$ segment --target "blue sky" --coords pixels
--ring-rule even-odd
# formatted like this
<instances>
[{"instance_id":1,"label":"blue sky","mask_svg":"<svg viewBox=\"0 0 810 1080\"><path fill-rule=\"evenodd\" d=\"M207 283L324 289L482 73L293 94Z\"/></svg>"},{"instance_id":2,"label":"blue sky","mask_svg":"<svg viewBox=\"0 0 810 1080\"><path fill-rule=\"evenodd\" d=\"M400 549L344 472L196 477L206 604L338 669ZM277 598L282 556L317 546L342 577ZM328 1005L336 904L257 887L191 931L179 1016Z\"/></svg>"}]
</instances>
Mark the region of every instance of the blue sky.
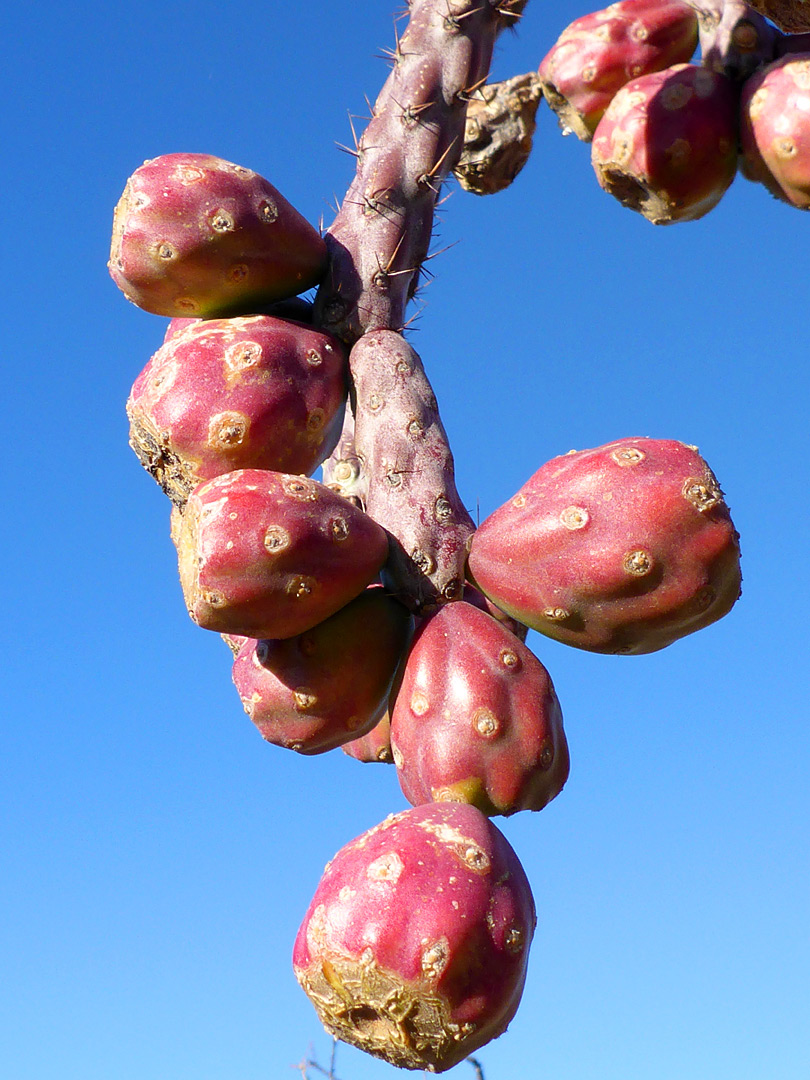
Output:
<instances>
[{"instance_id":1,"label":"blue sky","mask_svg":"<svg viewBox=\"0 0 810 1080\"><path fill-rule=\"evenodd\" d=\"M113 207L128 176L144 159L173 151L209 152L261 171L312 221L329 220L351 177L348 112L361 116L387 73L379 53L393 42L390 4L271 4L246 1L233 9L208 3L19 5L1 17L4 47L2 282L5 299L0 439L9 486L0 525L6 568L3 584L0 829L0 1067L9 1080L263 1080L284 1077L311 1048L324 1061L331 1046L289 968L293 937L326 860L349 839L405 805L391 768L350 762L340 751L311 760L262 744L230 684L230 655L217 636L194 628L184 611L168 529L168 504L128 449L124 403L131 384L162 338L165 321L128 305L105 271ZM720 478L743 542L744 595L723 622L650 657L597 657L529 636L558 687L572 758L571 781L548 809L501 822L531 878L540 915L524 1002L507 1035L479 1053L488 1080L552 1076L557 1080L804 1080L810 1072L809 904L808 511L807 218L739 178L714 212L698 222L656 229L600 192L584 145L560 136L551 114L542 111L532 160L508 192L483 200L455 189L442 214L438 256L411 339L424 357L456 455L458 485L471 511L486 517L551 456L635 434L697 443ZM502 40L493 66L496 78L535 68L562 28L586 8L533 2L519 32ZM394 1069L344 1048L337 1059L340 1080L384 1080Z\"/></svg>"}]
</instances>

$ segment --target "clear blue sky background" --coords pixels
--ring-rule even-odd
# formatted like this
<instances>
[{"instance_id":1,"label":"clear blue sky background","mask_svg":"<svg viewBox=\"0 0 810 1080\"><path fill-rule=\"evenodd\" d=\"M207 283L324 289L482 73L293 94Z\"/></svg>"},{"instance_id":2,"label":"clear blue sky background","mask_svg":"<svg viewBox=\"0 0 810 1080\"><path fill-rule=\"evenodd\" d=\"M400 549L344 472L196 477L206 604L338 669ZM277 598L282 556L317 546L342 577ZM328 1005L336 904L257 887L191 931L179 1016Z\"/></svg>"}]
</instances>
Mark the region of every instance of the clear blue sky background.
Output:
<instances>
[{"instance_id":1,"label":"clear blue sky background","mask_svg":"<svg viewBox=\"0 0 810 1080\"><path fill-rule=\"evenodd\" d=\"M127 305L105 272L112 210L128 175L146 158L173 151L211 152L263 172L310 220L331 219L330 200L343 194L354 166L334 145L351 139L347 113L362 114L387 73L379 51L393 42L390 3L157 2L99 3L14 5L2 17L2 381L0 435L5 482L0 528L4 564L0 662L0 1075L9 1080L282 1080L311 1048L324 1061L331 1045L290 971L291 942L325 862L346 841L405 805L391 767L358 765L339 752L310 760L265 745L243 712L230 681L230 655L217 636L195 629L184 611L168 529L168 504L128 449L124 403L131 383L162 339L164 321ZM744 542L744 598L725 621L650 657L597 657L530 637L558 686L573 760L566 791L540 815L521 814L503 824L534 886L540 918L523 1005L508 1034L480 1053L488 1080L806 1080L810 1072L808 585L808 218L739 178L716 211L700 222L657 230L598 190L585 145L561 138L548 111L542 111L533 159L510 191L483 201L456 191L445 207L435 271L413 339L426 361L456 453L460 491L485 517L549 457L635 433L698 443L722 482ZM520 34L503 39L494 64L496 78L534 68L565 24L587 10L574 2L530 3ZM384 1080L395 1071L346 1048L337 1059L341 1080Z\"/></svg>"}]
</instances>

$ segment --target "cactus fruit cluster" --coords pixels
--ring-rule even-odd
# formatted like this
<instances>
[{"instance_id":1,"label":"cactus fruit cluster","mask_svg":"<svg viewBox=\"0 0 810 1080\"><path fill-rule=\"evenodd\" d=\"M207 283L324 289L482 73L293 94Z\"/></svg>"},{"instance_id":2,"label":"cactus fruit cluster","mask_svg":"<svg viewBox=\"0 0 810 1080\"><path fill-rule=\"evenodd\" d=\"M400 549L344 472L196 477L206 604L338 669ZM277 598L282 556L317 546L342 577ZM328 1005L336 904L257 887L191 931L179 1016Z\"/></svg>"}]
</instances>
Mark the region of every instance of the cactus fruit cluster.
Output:
<instances>
[{"instance_id":1,"label":"cactus fruit cluster","mask_svg":"<svg viewBox=\"0 0 810 1080\"><path fill-rule=\"evenodd\" d=\"M592 143L591 161L599 185L621 203L659 225L700 219L717 205L739 172L788 204L805 210L810 203L810 115L807 72L810 67L810 41L807 36L783 33L743 0L622 0L574 21L562 34L541 63L538 74L545 99L557 115L563 131ZM700 63L691 62L699 41Z\"/></svg>"},{"instance_id":2,"label":"cactus fruit cluster","mask_svg":"<svg viewBox=\"0 0 810 1080\"><path fill-rule=\"evenodd\" d=\"M583 650L623 654L656 651L726 615L740 594L739 541L716 478L695 448L672 440L630 437L551 459L477 529L455 486L453 458L423 361L404 336L407 304L417 287L441 187L453 169L479 194L500 190L513 179L528 153L540 86L565 125L592 143L603 186L656 221L690 220L712 207L735 175L740 107L746 173L795 206L808 206L809 60L801 53L775 57L787 39L745 5L624 0L569 27L532 79L520 77L500 89L486 83L495 38L519 19L527 0L412 0L391 70L357 146L357 174L331 228L322 236L257 172L203 154L168 154L136 169L115 212L110 274L134 304L171 319L162 344L135 382L127 405L132 448L171 500L171 527L186 610L197 626L221 634L234 653L232 675L240 701L265 741L308 756L340 749L361 762L393 763L410 810L390 817L343 848L328 865L293 948L296 975L330 1032L398 1066L441 1072L504 1031L518 1008L535 921L534 899L518 857L489 818L542 809L562 791L570 767L562 711L549 673L526 642L527 628ZM705 63L689 64L699 35ZM300 294L317 285L313 304Z\"/></svg>"}]
</instances>

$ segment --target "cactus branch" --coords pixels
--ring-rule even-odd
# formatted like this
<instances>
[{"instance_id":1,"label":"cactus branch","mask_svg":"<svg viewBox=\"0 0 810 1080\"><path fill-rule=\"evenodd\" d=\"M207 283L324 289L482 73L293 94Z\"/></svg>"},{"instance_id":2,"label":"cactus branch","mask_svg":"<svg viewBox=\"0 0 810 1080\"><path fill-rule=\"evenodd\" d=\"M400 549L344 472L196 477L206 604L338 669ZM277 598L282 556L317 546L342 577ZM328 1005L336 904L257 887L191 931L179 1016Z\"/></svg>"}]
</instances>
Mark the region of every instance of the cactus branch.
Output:
<instances>
[{"instance_id":1,"label":"cactus branch","mask_svg":"<svg viewBox=\"0 0 810 1080\"><path fill-rule=\"evenodd\" d=\"M356 142L357 172L326 238L330 256L329 270L315 301L316 322L355 345L350 355L355 431L346 426L338 449L326 466L325 481L364 503L368 513L390 531L392 538L387 580L403 601L418 611L462 595L467 540L475 528L456 491L451 452L421 360L400 335L406 324L406 305L415 293L431 241L435 211L443 182L458 162L463 146L467 105L470 94L486 80L496 35L520 16L528 0L410 0L408 27L396 39L391 71L372 109L369 124Z\"/></svg>"},{"instance_id":2,"label":"cactus branch","mask_svg":"<svg viewBox=\"0 0 810 1080\"><path fill-rule=\"evenodd\" d=\"M462 151L468 91L487 77L496 33L519 17L528 0L512 0L495 5L488 0L411 0L408 26L397 40L392 69L372 110L372 119L358 141L358 170L337 216L326 237L330 252L330 269L316 299L318 321L351 343L370 329L401 330L405 323L405 307L415 290L432 235L433 211L443 181L455 166Z\"/></svg>"}]
</instances>

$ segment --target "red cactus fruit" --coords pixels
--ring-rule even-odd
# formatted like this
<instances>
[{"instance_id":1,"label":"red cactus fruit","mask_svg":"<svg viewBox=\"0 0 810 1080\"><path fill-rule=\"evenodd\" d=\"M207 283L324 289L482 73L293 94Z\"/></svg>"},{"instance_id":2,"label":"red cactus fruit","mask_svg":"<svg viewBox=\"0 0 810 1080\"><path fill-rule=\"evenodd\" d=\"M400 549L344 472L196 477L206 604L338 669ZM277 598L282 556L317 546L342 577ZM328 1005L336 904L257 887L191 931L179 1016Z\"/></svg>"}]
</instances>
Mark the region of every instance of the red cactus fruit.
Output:
<instances>
[{"instance_id":1,"label":"red cactus fruit","mask_svg":"<svg viewBox=\"0 0 810 1080\"><path fill-rule=\"evenodd\" d=\"M592 146L592 161L599 185L623 204L659 225L695 220L712 210L734 179L737 162L737 114L738 90L729 78L706 68L683 64L632 81L616 94L595 131Z\"/></svg>"},{"instance_id":2,"label":"red cactus fruit","mask_svg":"<svg viewBox=\"0 0 810 1080\"><path fill-rule=\"evenodd\" d=\"M196 484L237 469L254 468L309 475L330 455L340 436L347 389L347 364L344 346L329 334L286 320L261 315L228 319L172 320L167 339L136 380L127 403L131 444L142 463L174 501L181 506Z\"/></svg>"},{"instance_id":3,"label":"red cactus fruit","mask_svg":"<svg viewBox=\"0 0 810 1080\"><path fill-rule=\"evenodd\" d=\"M115 211L109 268L111 276L130 301L152 313L173 316L205 316L249 312L252 306L296 295L317 283L325 272L327 260L325 243L319 234L271 184L253 171L209 155L173 153L147 161L131 176Z\"/></svg>"},{"instance_id":4,"label":"red cactus fruit","mask_svg":"<svg viewBox=\"0 0 810 1080\"><path fill-rule=\"evenodd\" d=\"M266 741L305 754L323 753L369 732L387 711L388 696L411 630L411 617L408 610L379 586L371 586L332 616L299 636L282 640L246 640L233 663L233 679L246 711Z\"/></svg>"},{"instance_id":5,"label":"red cactus fruit","mask_svg":"<svg viewBox=\"0 0 810 1080\"><path fill-rule=\"evenodd\" d=\"M642 653L654 651L719 619L729 611L740 594L739 539L715 476L695 448L676 441L631 438L555 458L540 468L512 499L483 522L470 543L469 570L477 585L500 606L541 633L570 645L601 653Z\"/></svg>"},{"instance_id":6,"label":"red cactus fruit","mask_svg":"<svg viewBox=\"0 0 810 1080\"><path fill-rule=\"evenodd\" d=\"M342 745L343 752L354 759L364 763L378 763L393 764L393 754L390 738L390 714L386 711L381 720L367 733Z\"/></svg>"},{"instance_id":7,"label":"red cactus fruit","mask_svg":"<svg viewBox=\"0 0 810 1080\"><path fill-rule=\"evenodd\" d=\"M388 553L387 533L366 514L316 480L270 471L248 469L231 472L196 487L189 497L176 533L181 583L190 617L202 627L222 633L255 638L287 638L303 633L337 612L376 578Z\"/></svg>"},{"instance_id":8,"label":"red cactus fruit","mask_svg":"<svg viewBox=\"0 0 810 1080\"><path fill-rule=\"evenodd\" d=\"M393 815L341 849L328 864L297 935L293 955L294 972L327 1029L338 1038L400 1067L443 1072L504 1031L519 1005L536 915L530 887L516 854L500 831L472 805L431 804Z\"/></svg>"},{"instance_id":9,"label":"red cactus fruit","mask_svg":"<svg viewBox=\"0 0 810 1080\"><path fill-rule=\"evenodd\" d=\"M620 0L605 9L583 16L569 25L540 64L539 73L545 98L558 117L561 127L584 141L590 141L598 123L616 93L631 80L691 59L697 45L698 24L695 12L688 4L677 0Z\"/></svg>"},{"instance_id":10,"label":"red cactus fruit","mask_svg":"<svg viewBox=\"0 0 810 1080\"><path fill-rule=\"evenodd\" d=\"M391 741L401 789L413 806L432 801L469 802L488 815L541 809L561 791L569 772L569 757L560 708L549 674L532 652L491 616L463 601L446 605L421 625L407 659L391 714Z\"/></svg>"},{"instance_id":11,"label":"red cactus fruit","mask_svg":"<svg viewBox=\"0 0 810 1080\"><path fill-rule=\"evenodd\" d=\"M741 102L741 170L748 179L761 183L777 198L800 209L810 209L810 53L786 56L761 69L744 83Z\"/></svg>"}]
</instances>

